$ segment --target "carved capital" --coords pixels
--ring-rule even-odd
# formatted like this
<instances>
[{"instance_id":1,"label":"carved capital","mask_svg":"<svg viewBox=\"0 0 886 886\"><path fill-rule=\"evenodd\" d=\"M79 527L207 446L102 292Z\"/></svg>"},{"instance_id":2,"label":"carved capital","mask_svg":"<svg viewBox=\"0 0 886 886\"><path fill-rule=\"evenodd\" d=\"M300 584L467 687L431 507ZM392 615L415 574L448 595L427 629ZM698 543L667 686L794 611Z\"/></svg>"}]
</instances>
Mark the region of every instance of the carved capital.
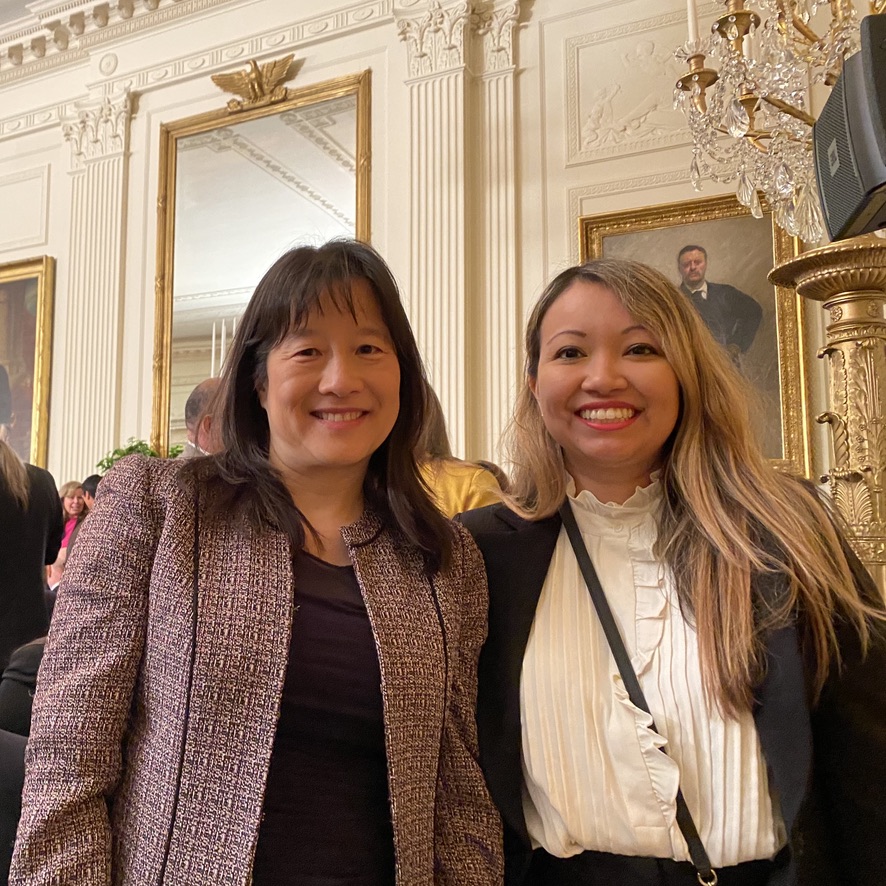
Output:
<instances>
[{"instance_id":1,"label":"carved capital","mask_svg":"<svg viewBox=\"0 0 886 886\"><path fill-rule=\"evenodd\" d=\"M471 16L471 24L477 35L481 38L482 50L482 73L501 71L512 67L516 62L514 48L514 31L520 15L520 0L512 0L506 5L499 8L485 7L476 9Z\"/></svg>"},{"instance_id":2,"label":"carved capital","mask_svg":"<svg viewBox=\"0 0 886 886\"><path fill-rule=\"evenodd\" d=\"M97 107L80 109L76 122L63 124L63 137L70 143L72 154L72 169L82 169L87 162L125 152L128 147L129 125L132 109L132 99L128 91L114 98L106 97Z\"/></svg>"},{"instance_id":3,"label":"carved capital","mask_svg":"<svg viewBox=\"0 0 886 886\"><path fill-rule=\"evenodd\" d=\"M419 18L397 17L398 34L401 40L407 44L410 77L417 77L448 72L464 67L466 51L466 31L471 15L471 4L465 0L444 8L438 0L431 0L427 12Z\"/></svg>"}]
</instances>

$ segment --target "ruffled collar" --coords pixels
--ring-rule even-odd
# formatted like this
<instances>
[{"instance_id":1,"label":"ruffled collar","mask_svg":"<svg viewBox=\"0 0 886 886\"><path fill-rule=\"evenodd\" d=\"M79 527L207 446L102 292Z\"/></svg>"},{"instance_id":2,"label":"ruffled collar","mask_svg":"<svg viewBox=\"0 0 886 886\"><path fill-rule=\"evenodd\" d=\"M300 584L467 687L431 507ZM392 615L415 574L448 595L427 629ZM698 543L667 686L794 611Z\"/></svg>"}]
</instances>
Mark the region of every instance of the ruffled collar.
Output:
<instances>
[{"instance_id":1,"label":"ruffled collar","mask_svg":"<svg viewBox=\"0 0 886 886\"><path fill-rule=\"evenodd\" d=\"M567 481L567 494L574 507L602 517L616 517L621 518L642 517L654 513L659 507L663 499L663 494L660 478L660 471L652 472L650 483L646 487L637 486L633 494L622 504L611 502L601 502L590 490L583 490L576 494L574 481L570 476Z\"/></svg>"}]
</instances>

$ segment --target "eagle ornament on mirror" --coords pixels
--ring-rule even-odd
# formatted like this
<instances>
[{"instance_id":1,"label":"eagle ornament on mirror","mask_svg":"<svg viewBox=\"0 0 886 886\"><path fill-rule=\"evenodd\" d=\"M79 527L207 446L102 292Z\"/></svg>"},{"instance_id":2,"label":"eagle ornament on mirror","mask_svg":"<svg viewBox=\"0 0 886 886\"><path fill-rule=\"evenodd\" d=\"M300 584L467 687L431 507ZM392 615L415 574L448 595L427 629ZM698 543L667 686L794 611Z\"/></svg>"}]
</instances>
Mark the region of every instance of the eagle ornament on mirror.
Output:
<instances>
[{"instance_id":1,"label":"eagle ornament on mirror","mask_svg":"<svg viewBox=\"0 0 886 886\"><path fill-rule=\"evenodd\" d=\"M240 97L228 101L227 108L229 112L237 112L272 104L286 99L289 90L282 84L291 76L290 70L294 55L292 53L282 58L259 65L255 60L249 60L247 69L238 71L211 75L211 80L222 90Z\"/></svg>"}]
</instances>

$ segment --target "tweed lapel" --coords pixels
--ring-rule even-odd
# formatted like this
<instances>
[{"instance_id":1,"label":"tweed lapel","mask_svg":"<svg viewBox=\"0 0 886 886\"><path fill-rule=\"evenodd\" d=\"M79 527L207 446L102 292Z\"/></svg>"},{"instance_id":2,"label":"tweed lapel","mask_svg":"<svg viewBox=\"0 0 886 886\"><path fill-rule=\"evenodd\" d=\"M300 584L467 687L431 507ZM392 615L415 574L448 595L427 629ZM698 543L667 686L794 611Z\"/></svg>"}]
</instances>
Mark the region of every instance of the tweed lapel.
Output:
<instances>
[{"instance_id":1,"label":"tweed lapel","mask_svg":"<svg viewBox=\"0 0 886 886\"><path fill-rule=\"evenodd\" d=\"M193 652L193 675L177 812L169 856L169 870L176 870L198 845L207 847L200 883L246 882L252 861L286 670L293 608L292 557L289 543L283 533L236 531L230 522L204 521L201 514L196 642ZM237 870L230 870L230 859L236 859ZM190 537L185 556L192 557ZM215 864L226 865L228 870L215 870ZM229 847L229 851L217 853L218 846Z\"/></svg>"},{"instance_id":2,"label":"tweed lapel","mask_svg":"<svg viewBox=\"0 0 886 886\"><path fill-rule=\"evenodd\" d=\"M424 572L422 560L412 549L383 528L378 518L368 512L358 523L341 530L350 551L375 638L380 665L391 800L399 883L421 883L433 864L426 854L433 845L436 780L449 678L448 651L443 644L446 633L442 620L447 614L447 587L433 589Z\"/></svg>"},{"instance_id":3,"label":"tweed lapel","mask_svg":"<svg viewBox=\"0 0 886 886\"><path fill-rule=\"evenodd\" d=\"M481 655L479 667L478 727L483 768L492 794L507 824L528 844L528 839L522 805L522 742L520 708L520 682L523 659L538 601L559 534L560 520L558 515L536 522L525 521L502 507L496 514L498 523L492 531L478 531L475 537L484 557L489 583L490 605L488 638Z\"/></svg>"}]
</instances>

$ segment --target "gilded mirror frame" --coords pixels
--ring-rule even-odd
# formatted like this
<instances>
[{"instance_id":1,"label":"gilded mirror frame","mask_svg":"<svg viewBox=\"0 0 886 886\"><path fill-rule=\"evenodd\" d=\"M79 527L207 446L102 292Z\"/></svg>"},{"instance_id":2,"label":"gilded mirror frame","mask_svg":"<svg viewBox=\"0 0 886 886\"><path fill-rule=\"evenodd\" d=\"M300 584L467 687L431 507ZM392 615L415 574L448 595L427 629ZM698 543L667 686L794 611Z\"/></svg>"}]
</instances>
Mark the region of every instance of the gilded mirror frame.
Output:
<instances>
[{"instance_id":1,"label":"gilded mirror frame","mask_svg":"<svg viewBox=\"0 0 886 886\"><path fill-rule=\"evenodd\" d=\"M22 460L46 468L48 449L49 407L55 277L55 259L49 255L0 264L0 338L3 342L0 362L8 372L6 384L12 410L18 417L9 441Z\"/></svg>"},{"instance_id":2,"label":"gilded mirror frame","mask_svg":"<svg viewBox=\"0 0 886 886\"><path fill-rule=\"evenodd\" d=\"M155 319L151 446L162 455L167 455L170 435L170 405L172 382L172 354L176 176L178 144L181 139L265 117L275 116L311 105L351 95L356 97L356 199L355 238L369 242L370 236L371 127L370 122L371 103L370 99L371 70L303 87L287 89L283 100L233 112L226 107L160 125L160 162L157 207L157 239L155 293L156 306Z\"/></svg>"}]
</instances>

